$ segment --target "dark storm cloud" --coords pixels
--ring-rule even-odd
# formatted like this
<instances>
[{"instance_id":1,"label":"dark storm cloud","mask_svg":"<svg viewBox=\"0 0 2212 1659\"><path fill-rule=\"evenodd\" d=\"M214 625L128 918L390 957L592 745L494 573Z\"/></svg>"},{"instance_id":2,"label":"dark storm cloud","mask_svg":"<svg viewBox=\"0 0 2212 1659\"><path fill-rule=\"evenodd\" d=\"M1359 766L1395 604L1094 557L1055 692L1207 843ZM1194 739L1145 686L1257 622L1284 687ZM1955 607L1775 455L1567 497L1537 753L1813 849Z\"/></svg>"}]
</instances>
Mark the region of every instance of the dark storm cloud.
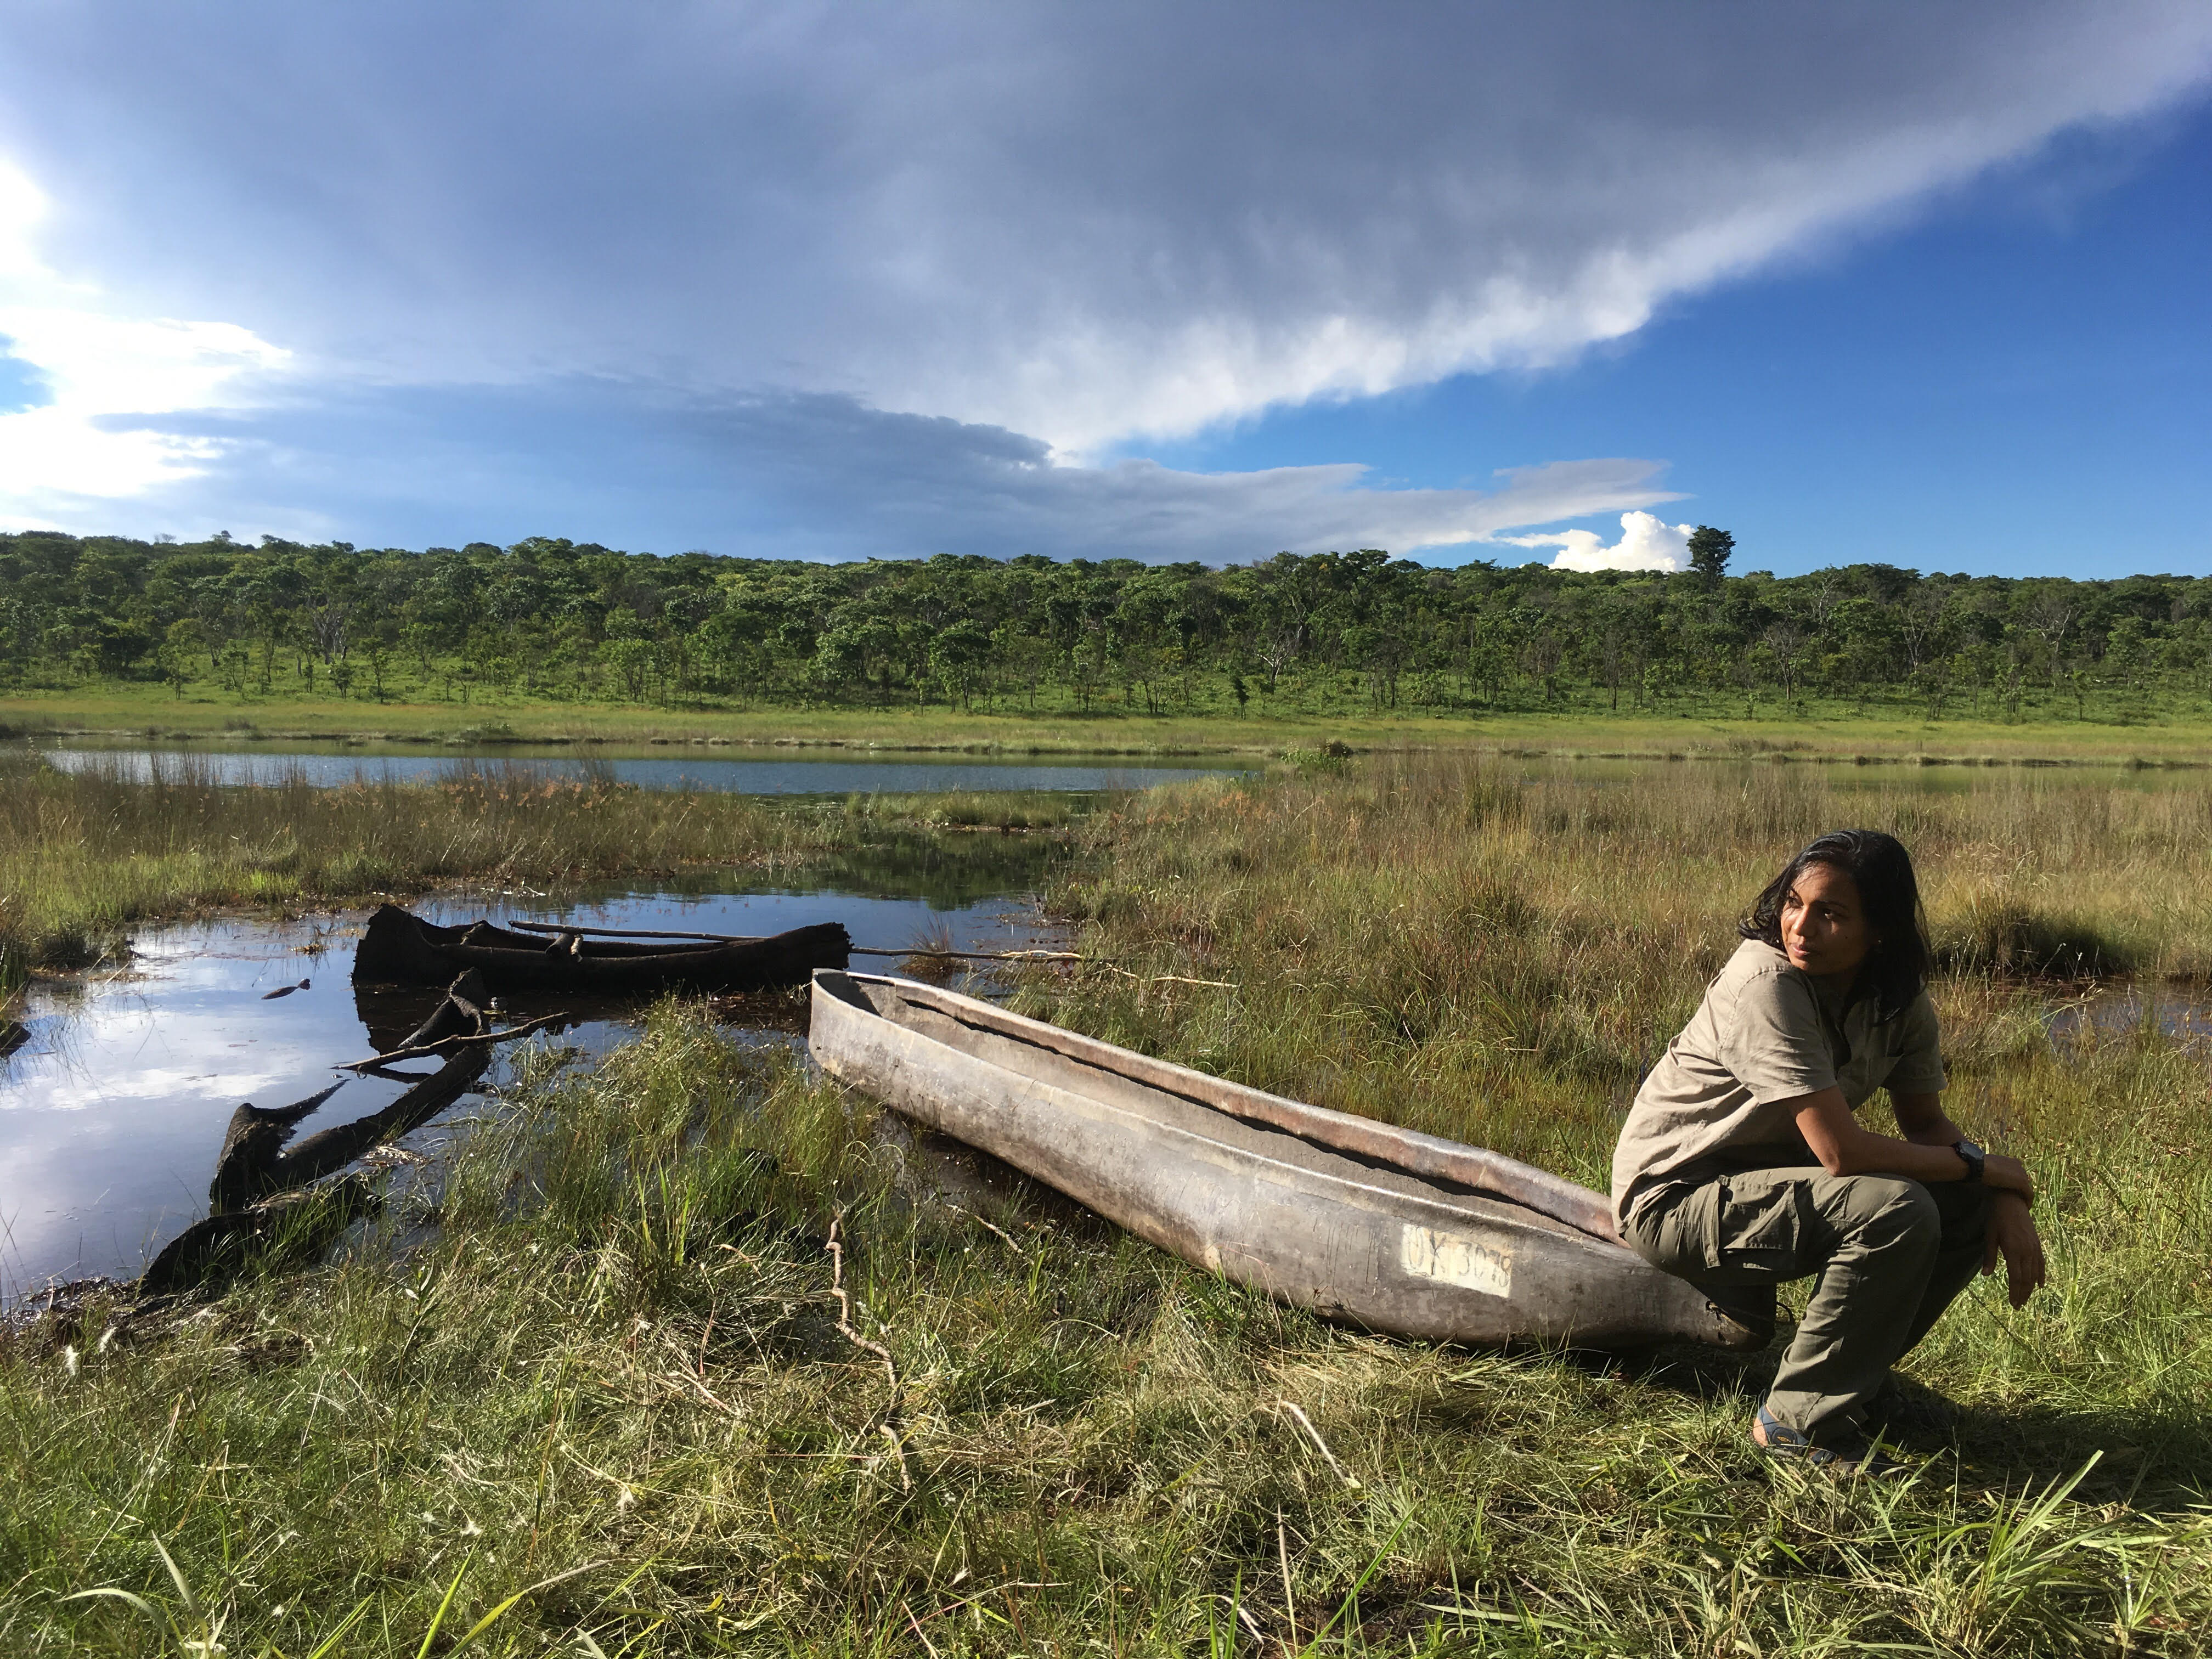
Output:
<instances>
[{"instance_id":1,"label":"dark storm cloud","mask_svg":"<svg viewBox=\"0 0 2212 1659\"><path fill-rule=\"evenodd\" d=\"M364 387L574 386L600 376L714 402L766 386L1009 429L1079 455L1310 399L1363 395L1469 370L1550 363L1639 327L1664 302L1881 217L2070 125L2129 118L2197 85L2212 58L2212 9L2166 0L1769 4L808 5L546 3L178 6L21 5L0 21L0 148L49 198L38 257L115 314L234 322L288 352L296 404ZM1170 520L1197 485L1141 468L1051 486L1127 526L1152 488ZM755 406L803 423L803 398ZM1469 457L1473 472L1534 457Z\"/></svg>"}]
</instances>

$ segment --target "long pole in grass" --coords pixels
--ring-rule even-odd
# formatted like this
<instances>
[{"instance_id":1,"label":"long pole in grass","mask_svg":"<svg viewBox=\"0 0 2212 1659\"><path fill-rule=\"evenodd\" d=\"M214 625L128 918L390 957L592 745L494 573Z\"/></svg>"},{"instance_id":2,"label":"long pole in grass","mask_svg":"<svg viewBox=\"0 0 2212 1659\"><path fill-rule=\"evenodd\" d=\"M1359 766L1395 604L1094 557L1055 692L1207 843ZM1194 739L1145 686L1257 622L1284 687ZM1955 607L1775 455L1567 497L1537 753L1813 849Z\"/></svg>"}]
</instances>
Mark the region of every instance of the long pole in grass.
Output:
<instances>
[{"instance_id":1,"label":"long pole in grass","mask_svg":"<svg viewBox=\"0 0 2212 1659\"><path fill-rule=\"evenodd\" d=\"M516 930L553 934L726 943L753 943L762 936L734 936L698 932L623 929L578 925L517 921L507 924ZM850 953L896 957L933 957L974 960L1083 960L1077 952L1038 950L991 953L948 951L921 946L901 948L852 946Z\"/></svg>"}]
</instances>

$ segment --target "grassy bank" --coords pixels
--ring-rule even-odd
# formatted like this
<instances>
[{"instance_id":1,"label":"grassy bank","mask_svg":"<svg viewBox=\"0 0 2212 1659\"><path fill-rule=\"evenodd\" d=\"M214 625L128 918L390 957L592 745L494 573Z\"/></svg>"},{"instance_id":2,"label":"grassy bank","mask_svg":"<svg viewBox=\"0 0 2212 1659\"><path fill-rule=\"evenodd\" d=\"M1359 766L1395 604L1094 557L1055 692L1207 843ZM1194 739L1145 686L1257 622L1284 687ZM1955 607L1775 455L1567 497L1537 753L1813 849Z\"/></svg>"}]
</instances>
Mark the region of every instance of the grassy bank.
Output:
<instances>
[{"instance_id":1,"label":"grassy bank","mask_svg":"<svg viewBox=\"0 0 2212 1659\"><path fill-rule=\"evenodd\" d=\"M219 786L188 758L164 767L145 785L98 769L64 775L22 753L0 757L0 993L34 968L80 968L99 959L127 926L222 907L346 903L464 880L537 886L702 871L866 880L872 857L927 865L939 852L931 837L943 830L1063 830L1085 802L1063 795L856 796L841 805L634 789L602 780L549 780L499 764L466 769L440 782L319 787L300 781L252 787Z\"/></svg>"},{"instance_id":2,"label":"grassy bank","mask_svg":"<svg viewBox=\"0 0 2212 1659\"><path fill-rule=\"evenodd\" d=\"M1344 742L1359 749L1527 747L1565 752L1709 755L1784 754L1812 758L2052 760L2087 763L2212 762L2212 721L2199 716L2149 719L2127 725L2081 720L1926 720L1906 709L1854 710L1841 703L1822 714L1739 719L1697 714L1605 716L1587 712L1470 715L1346 710L1327 714L1262 711L1179 714L967 713L940 707L710 709L575 703L521 698L469 704L320 700L175 699L160 688L117 684L77 691L0 697L0 732L243 743L290 740L386 741L413 744L526 743L728 745L832 744L866 748L1050 753L1258 753Z\"/></svg>"},{"instance_id":3,"label":"grassy bank","mask_svg":"<svg viewBox=\"0 0 2212 1659\"><path fill-rule=\"evenodd\" d=\"M98 771L64 775L21 755L0 765L0 976L33 965L78 966L95 957L107 936L129 923L225 905L340 901L466 878L544 883L712 863L771 868L820 851L824 825L740 797L661 794L586 782L550 782L519 771L477 770L428 786L371 784L322 789L301 782L253 788L221 787L188 762L143 785Z\"/></svg>"},{"instance_id":4,"label":"grassy bank","mask_svg":"<svg viewBox=\"0 0 2212 1659\"><path fill-rule=\"evenodd\" d=\"M1970 1054L2006 1024L2004 985L2018 980L2120 974L2212 978L2212 775L2138 790L2106 774L1995 769L1932 790L1907 769L1663 767L1595 781L1571 763L1509 767L1479 757L1440 756L1355 760L1267 789L1199 786L1151 796L1090 826L1091 860L1054 901L1095 926L1117 960L1136 972L1235 981L1234 997L1122 979L1099 988L1076 1012L1134 1046L1167 1050L1269 1089L1514 1150L1601 1187L1614 1110L1683 1023L1735 942L1733 920L1791 848L1842 823L1875 824L1903 836L1921 866L1954 1048Z\"/></svg>"},{"instance_id":5,"label":"grassy bank","mask_svg":"<svg viewBox=\"0 0 2212 1659\"><path fill-rule=\"evenodd\" d=\"M830 1654L1778 1653L2201 1653L2212 1636L2209 1134L2203 1064L2145 1020L2053 1044L2021 971L2048 960L2201 971L2212 954L2200 883L2212 787L2135 793L2078 775L1993 774L1960 796L1893 788L1852 769L1672 769L1634 789L1432 756L1361 763L1260 786L1191 785L1086 827L1091 859L1055 895L1121 973L1036 974L1019 1001L1074 1025L1304 1097L1402 1119L1598 1179L1622 1102L1727 947L1729 917L1785 847L1835 822L1885 823L1909 837L1929 876L1956 1115L2038 1170L2055 1285L2020 1315L1978 1284L1911 1365L1967 1408L1961 1434L1902 1490L1838 1486L1757 1463L1742 1430L1772 1356L1623 1364L1426 1348L1342 1332L1207 1279L1033 1193L958 1182L878 1112L672 1007L595 1075L517 1088L515 1116L471 1136L418 1248L245 1285L206 1311L109 1336L100 1312L17 1333L0 1354L0 1631L15 1651L316 1653L435 1653L493 1614L468 1652Z\"/></svg>"}]
</instances>

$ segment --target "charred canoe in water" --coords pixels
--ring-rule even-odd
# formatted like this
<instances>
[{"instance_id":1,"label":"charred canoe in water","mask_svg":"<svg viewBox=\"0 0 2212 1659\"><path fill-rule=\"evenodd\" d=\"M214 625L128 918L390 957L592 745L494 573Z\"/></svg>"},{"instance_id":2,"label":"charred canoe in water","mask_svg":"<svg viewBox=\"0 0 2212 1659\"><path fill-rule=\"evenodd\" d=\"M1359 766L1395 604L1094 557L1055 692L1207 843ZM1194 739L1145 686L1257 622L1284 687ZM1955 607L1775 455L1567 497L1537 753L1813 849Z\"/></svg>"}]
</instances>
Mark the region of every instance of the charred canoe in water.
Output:
<instances>
[{"instance_id":1,"label":"charred canoe in water","mask_svg":"<svg viewBox=\"0 0 2212 1659\"><path fill-rule=\"evenodd\" d=\"M908 980L830 971L814 975L810 1048L824 1070L918 1121L993 1155L1182 1259L1286 1301L1369 1329L1431 1340L1629 1348L1680 1340L1741 1348L1756 1341L1688 1285L1656 1270L1612 1236L1608 1206L1600 1194L1494 1153L1272 1096L1015 1015L991 1005Z\"/></svg>"},{"instance_id":2,"label":"charred canoe in water","mask_svg":"<svg viewBox=\"0 0 2212 1659\"><path fill-rule=\"evenodd\" d=\"M743 941L645 941L600 939L568 932L550 938L501 928L485 921L450 927L432 923L388 903L374 913L356 952L352 977L356 984L444 984L468 969L478 970L492 992L538 991L623 995L677 988L711 991L749 991L803 985L816 969L846 966L852 945L842 924L827 923Z\"/></svg>"}]
</instances>

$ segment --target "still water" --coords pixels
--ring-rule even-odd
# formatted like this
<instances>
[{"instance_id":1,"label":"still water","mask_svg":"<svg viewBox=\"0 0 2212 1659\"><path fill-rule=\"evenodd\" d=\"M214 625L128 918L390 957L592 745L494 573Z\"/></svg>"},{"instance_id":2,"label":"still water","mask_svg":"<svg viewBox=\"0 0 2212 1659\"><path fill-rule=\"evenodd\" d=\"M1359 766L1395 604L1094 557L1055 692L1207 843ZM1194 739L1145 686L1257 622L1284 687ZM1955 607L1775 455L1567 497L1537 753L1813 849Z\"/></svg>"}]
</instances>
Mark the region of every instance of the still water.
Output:
<instances>
[{"instance_id":1,"label":"still water","mask_svg":"<svg viewBox=\"0 0 2212 1659\"><path fill-rule=\"evenodd\" d=\"M354 991L349 972L362 915L356 912L282 924L234 920L139 933L126 970L64 988L34 987L19 1016L28 1039L0 1060L0 1302L11 1302L51 1281L99 1275L133 1277L161 1247L206 1210L206 1190L231 1113L243 1101L270 1108L307 1097L337 1079L332 1065L368 1056L429 1010L430 996L398 1013ZM828 921L845 923L857 945L902 949L928 939L962 951L1000 951L1048 943L1032 906L1008 896L981 896L923 881L899 896L835 890L801 892L597 891L556 907L535 894L447 897L411 907L433 920L561 918L604 926L758 935ZM362 1076L299 1126L302 1136L388 1104L405 1085ZM598 1054L630 1033L635 1011L605 1008L553 1041ZM401 1145L431 1152L485 1103L468 1098ZM739 1033L745 1040L797 1044L804 1039L787 1030ZM855 966L896 970L896 958L860 957ZM273 1000L269 991L307 984Z\"/></svg>"},{"instance_id":2,"label":"still water","mask_svg":"<svg viewBox=\"0 0 2212 1659\"><path fill-rule=\"evenodd\" d=\"M653 790L701 790L764 795L997 791L1131 791L1204 776L1237 775L1247 769L1210 762L1146 758L1139 763L1103 755L996 761L969 757L869 758L848 750L823 756L730 757L685 749L595 746L582 755L573 746L518 745L470 750L295 744L257 746L247 749L199 745L173 749L67 747L39 750L52 765L66 771L98 770L125 781L144 782L164 775L228 785L269 784L295 779L319 787L368 782L435 781L471 768L516 769L550 778L596 776Z\"/></svg>"}]
</instances>

